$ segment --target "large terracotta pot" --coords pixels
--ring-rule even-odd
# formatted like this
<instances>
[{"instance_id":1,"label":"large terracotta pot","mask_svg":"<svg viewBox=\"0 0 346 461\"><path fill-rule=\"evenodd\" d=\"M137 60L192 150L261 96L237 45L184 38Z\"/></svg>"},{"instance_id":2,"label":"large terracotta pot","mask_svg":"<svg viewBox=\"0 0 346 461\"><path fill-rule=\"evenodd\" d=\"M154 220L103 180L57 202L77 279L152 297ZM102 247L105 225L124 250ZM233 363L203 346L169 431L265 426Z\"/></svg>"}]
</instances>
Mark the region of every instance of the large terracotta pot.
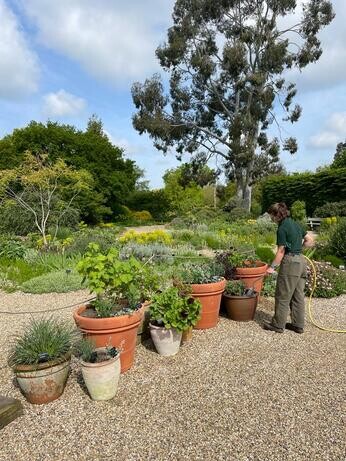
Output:
<instances>
[{"instance_id":1,"label":"large terracotta pot","mask_svg":"<svg viewBox=\"0 0 346 461\"><path fill-rule=\"evenodd\" d=\"M89 393L92 400L100 401L109 400L115 396L117 391L121 368L120 361L120 356L118 356L99 363L91 363L82 361L81 364L83 378ZM102 351L102 348L98 349Z\"/></svg>"},{"instance_id":2,"label":"large terracotta pot","mask_svg":"<svg viewBox=\"0 0 346 461\"><path fill-rule=\"evenodd\" d=\"M109 345L122 348L120 359L121 365L121 374L130 369L133 364L136 345L137 331L143 316L143 312L142 308L134 312L130 315L124 315L115 317L103 318L96 318L86 317L81 315L89 306L81 306L73 314L76 324L85 336L94 341L96 348L105 347Z\"/></svg>"},{"instance_id":3,"label":"large terracotta pot","mask_svg":"<svg viewBox=\"0 0 346 461\"><path fill-rule=\"evenodd\" d=\"M42 404L50 402L60 397L64 391L70 367L70 354L55 360L34 365L16 365L14 368L14 372L18 383L24 395L29 402L35 404Z\"/></svg>"},{"instance_id":4,"label":"large terracotta pot","mask_svg":"<svg viewBox=\"0 0 346 461\"><path fill-rule=\"evenodd\" d=\"M254 319L256 308L257 302L257 295L250 296L236 296L225 294L223 294L223 303L226 309L229 318L235 321L249 321Z\"/></svg>"},{"instance_id":5,"label":"large terracotta pot","mask_svg":"<svg viewBox=\"0 0 346 461\"><path fill-rule=\"evenodd\" d=\"M225 288L226 280L222 279L221 281L213 283L203 284L194 284L190 285L192 290L191 294L193 298L197 299L201 302L202 306L201 311L201 317L194 328L197 329L205 329L212 328L216 326L218 322L220 306L222 294Z\"/></svg>"},{"instance_id":6,"label":"large terracotta pot","mask_svg":"<svg viewBox=\"0 0 346 461\"><path fill-rule=\"evenodd\" d=\"M268 267L266 263L260 261L256 261L256 267L248 267L236 268L235 274L235 278L239 279L243 281L247 288L252 288L258 293L260 293L263 287L263 280L266 273L267 267Z\"/></svg>"}]
</instances>

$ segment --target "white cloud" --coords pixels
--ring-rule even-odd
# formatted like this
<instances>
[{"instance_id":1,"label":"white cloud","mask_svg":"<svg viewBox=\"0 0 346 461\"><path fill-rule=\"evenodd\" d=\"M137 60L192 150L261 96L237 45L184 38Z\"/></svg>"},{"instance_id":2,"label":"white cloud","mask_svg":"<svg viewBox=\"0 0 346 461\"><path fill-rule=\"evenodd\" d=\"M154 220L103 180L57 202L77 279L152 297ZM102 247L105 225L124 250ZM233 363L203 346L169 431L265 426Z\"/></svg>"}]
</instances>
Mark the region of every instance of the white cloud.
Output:
<instances>
[{"instance_id":1,"label":"white cloud","mask_svg":"<svg viewBox=\"0 0 346 461\"><path fill-rule=\"evenodd\" d=\"M95 77L117 84L142 78L157 68L154 50L163 39L162 30L166 29L169 21L173 0L133 0L129 2L110 2L106 0L73 0L61 0L54 2L48 2L44 0L20 0L20 4L26 14L30 18L37 28L38 38L41 44L57 51L80 63L82 67Z\"/></svg>"},{"instance_id":2,"label":"white cloud","mask_svg":"<svg viewBox=\"0 0 346 461\"><path fill-rule=\"evenodd\" d=\"M82 98L80 98L69 93L62 89L54 93L50 93L44 96L44 112L46 116L51 117L61 117L78 115L85 109L86 105L86 101Z\"/></svg>"},{"instance_id":3,"label":"white cloud","mask_svg":"<svg viewBox=\"0 0 346 461\"><path fill-rule=\"evenodd\" d=\"M309 141L308 146L316 149L320 149L335 148L336 144L346 139L346 112L339 112L331 114L325 125L325 129L319 133L311 137Z\"/></svg>"},{"instance_id":4,"label":"white cloud","mask_svg":"<svg viewBox=\"0 0 346 461\"><path fill-rule=\"evenodd\" d=\"M26 41L25 36L15 15L7 6L3 0L0 0L0 21L1 25L0 36L0 98L7 99L18 99L31 93L37 90L39 74L38 62L36 56L30 49Z\"/></svg>"}]
</instances>

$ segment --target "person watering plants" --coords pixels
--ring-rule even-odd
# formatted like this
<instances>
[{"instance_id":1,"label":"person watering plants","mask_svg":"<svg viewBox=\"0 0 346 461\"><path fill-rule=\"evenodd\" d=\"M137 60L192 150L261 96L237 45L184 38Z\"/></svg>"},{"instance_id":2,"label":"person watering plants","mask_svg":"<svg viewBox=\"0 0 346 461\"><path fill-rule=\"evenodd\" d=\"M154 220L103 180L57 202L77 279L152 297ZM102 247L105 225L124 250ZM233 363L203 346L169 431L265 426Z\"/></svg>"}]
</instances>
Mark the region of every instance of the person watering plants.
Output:
<instances>
[{"instance_id":1,"label":"person watering plants","mask_svg":"<svg viewBox=\"0 0 346 461\"><path fill-rule=\"evenodd\" d=\"M314 243L312 237L304 230L300 224L291 219L289 211L285 203L275 203L268 210L272 220L278 224L277 237L277 253L271 265L267 270L267 274L273 274L279 265L275 296L275 313L270 323L264 323L263 328L269 330L282 334L285 328L300 334L304 332L305 303L305 297L304 292L306 277L306 261L302 254L302 247L312 247ZM289 310L291 311L291 323L286 323Z\"/></svg>"}]
</instances>

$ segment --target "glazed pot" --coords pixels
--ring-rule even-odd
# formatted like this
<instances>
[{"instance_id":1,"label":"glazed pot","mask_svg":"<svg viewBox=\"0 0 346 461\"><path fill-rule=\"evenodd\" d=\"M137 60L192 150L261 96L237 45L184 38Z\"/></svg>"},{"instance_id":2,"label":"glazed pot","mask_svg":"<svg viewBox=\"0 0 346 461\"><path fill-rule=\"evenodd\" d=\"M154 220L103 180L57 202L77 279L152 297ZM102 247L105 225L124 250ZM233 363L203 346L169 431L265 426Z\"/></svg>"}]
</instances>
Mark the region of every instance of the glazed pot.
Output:
<instances>
[{"instance_id":1,"label":"glazed pot","mask_svg":"<svg viewBox=\"0 0 346 461\"><path fill-rule=\"evenodd\" d=\"M92 363L81 361L82 374L85 384L92 400L101 401L112 399L116 394L121 370L120 359L120 354L118 356L99 363ZM104 348L100 348L95 351L102 351Z\"/></svg>"},{"instance_id":2,"label":"glazed pot","mask_svg":"<svg viewBox=\"0 0 346 461\"><path fill-rule=\"evenodd\" d=\"M188 329L182 332L182 343L189 342L192 340L193 331L193 327L189 327Z\"/></svg>"},{"instance_id":3,"label":"glazed pot","mask_svg":"<svg viewBox=\"0 0 346 461\"><path fill-rule=\"evenodd\" d=\"M85 336L92 340L97 348L111 346L121 348L122 352L120 357L121 369L122 374L131 368L133 364L136 345L137 331L143 316L143 312L142 308L132 313L115 317L102 318L92 317L87 317L82 315L89 306L81 306L73 313L74 319L76 324Z\"/></svg>"},{"instance_id":4,"label":"glazed pot","mask_svg":"<svg viewBox=\"0 0 346 461\"><path fill-rule=\"evenodd\" d=\"M260 261L256 261L256 267L246 267L236 268L235 273L235 278L242 280L247 288L252 288L258 293L260 293L263 287L263 281L268 265L265 263ZM246 260L245 263L246 265Z\"/></svg>"},{"instance_id":5,"label":"glazed pot","mask_svg":"<svg viewBox=\"0 0 346 461\"><path fill-rule=\"evenodd\" d=\"M252 296L236 296L225 294L223 296L223 303L226 309L229 318L235 321L250 321L254 319L257 303L257 294Z\"/></svg>"},{"instance_id":6,"label":"glazed pot","mask_svg":"<svg viewBox=\"0 0 346 461\"><path fill-rule=\"evenodd\" d=\"M50 402L60 397L64 390L68 376L70 367L70 353L61 358L48 362L32 365L16 365L14 368L14 372L18 383L24 395L29 402L35 404L42 404Z\"/></svg>"},{"instance_id":7,"label":"glazed pot","mask_svg":"<svg viewBox=\"0 0 346 461\"><path fill-rule=\"evenodd\" d=\"M219 282L210 283L206 284L194 284L190 285L192 291L191 293L192 297L200 301L202 306L200 315L200 319L194 328L197 329L205 329L212 328L216 326L218 322L220 306L222 294L226 285L226 281L223 277Z\"/></svg>"},{"instance_id":8,"label":"glazed pot","mask_svg":"<svg viewBox=\"0 0 346 461\"><path fill-rule=\"evenodd\" d=\"M163 356L171 356L176 354L179 350L180 345L182 336L182 333L173 328L167 329L164 327L154 325L151 323L149 324L151 337L154 344L156 348L158 353Z\"/></svg>"}]
</instances>

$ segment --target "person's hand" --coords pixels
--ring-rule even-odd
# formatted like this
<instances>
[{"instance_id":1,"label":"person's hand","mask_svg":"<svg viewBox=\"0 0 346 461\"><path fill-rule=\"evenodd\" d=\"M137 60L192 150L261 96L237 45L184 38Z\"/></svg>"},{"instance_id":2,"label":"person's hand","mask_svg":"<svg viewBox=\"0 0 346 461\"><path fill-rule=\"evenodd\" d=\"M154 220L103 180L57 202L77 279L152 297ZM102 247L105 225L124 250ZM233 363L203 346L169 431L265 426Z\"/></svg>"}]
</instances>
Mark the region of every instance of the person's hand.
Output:
<instances>
[{"instance_id":1,"label":"person's hand","mask_svg":"<svg viewBox=\"0 0 346 461\"><path fill-rule=\"evenodd\" d=\"M276 272L275 271L271 266L269 266L266 271L266 274L271 275Z\"/></svg>"}]
</instances>

